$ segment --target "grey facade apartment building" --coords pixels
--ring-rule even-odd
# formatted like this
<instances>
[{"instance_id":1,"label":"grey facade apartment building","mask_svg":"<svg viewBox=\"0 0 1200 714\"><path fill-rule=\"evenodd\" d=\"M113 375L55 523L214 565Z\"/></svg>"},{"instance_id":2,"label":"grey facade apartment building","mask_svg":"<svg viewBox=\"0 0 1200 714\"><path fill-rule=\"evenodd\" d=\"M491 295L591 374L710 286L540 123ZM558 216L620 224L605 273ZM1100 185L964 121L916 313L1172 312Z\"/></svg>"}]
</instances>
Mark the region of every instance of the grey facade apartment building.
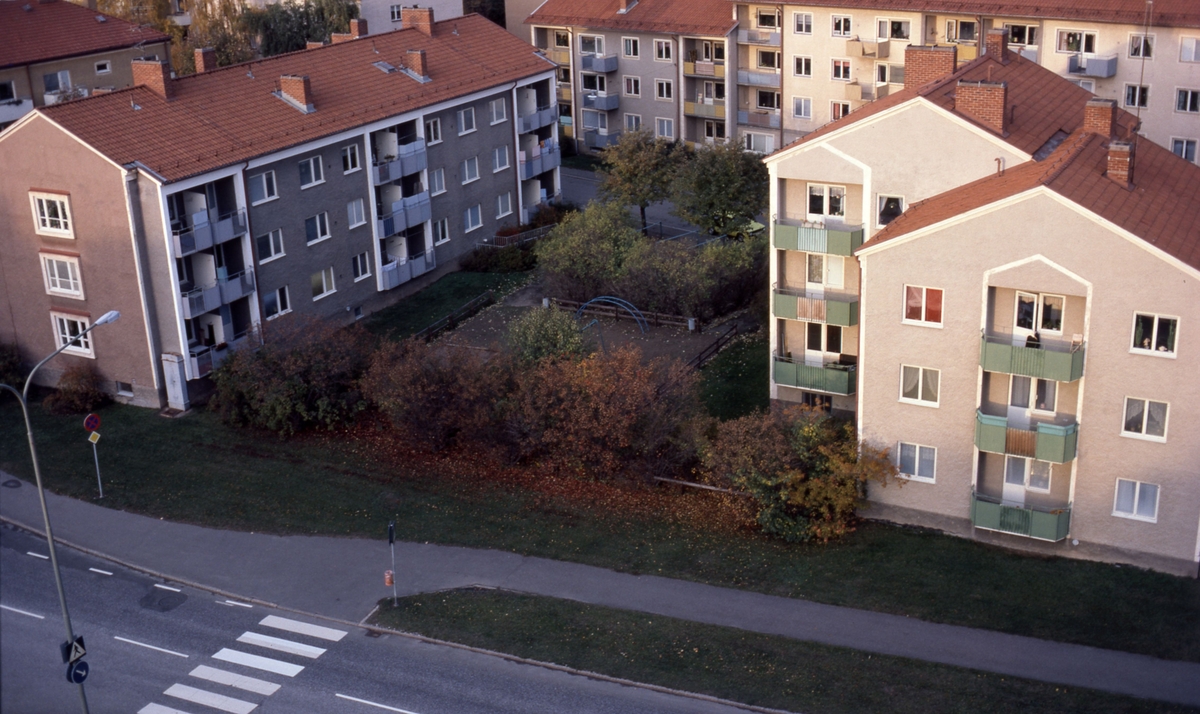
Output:
<instances>
[{"instance_id":1,"label":"grey facade apartment building","mask_svg":"<svg viewBox=\"0 0 1200 714\"><path fill-rule=\"evenodd\" d=\"M32 361L66 343L106 310L119 309L123 318L65 353L42 378L53 385L70 362L89 358L117 398L140 406L186 408L207 375L259 325L302 313L348 323L396 299L396 288L455 260L501 226L517 224L560 192L553 66L530 47L477 15L436 23L430 9L404 8L406 29L366 38L366 22L356 22L357 39L172 80L165 62L133 62L135 87L33 112L0 135L0 163L22 169L0 175L0 222L13 228L0 236L1 288L6 307L0 320L0 340L18 344L23 361Z\"/></svg>"}]
</instances>

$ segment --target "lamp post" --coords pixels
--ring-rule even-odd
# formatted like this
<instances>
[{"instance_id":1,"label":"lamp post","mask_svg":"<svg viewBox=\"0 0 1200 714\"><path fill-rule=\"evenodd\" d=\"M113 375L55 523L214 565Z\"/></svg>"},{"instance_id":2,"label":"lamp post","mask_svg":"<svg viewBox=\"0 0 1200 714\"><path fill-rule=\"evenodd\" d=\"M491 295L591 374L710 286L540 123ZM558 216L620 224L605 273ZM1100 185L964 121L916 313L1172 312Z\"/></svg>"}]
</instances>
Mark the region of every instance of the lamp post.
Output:
<instances>
[{"instance_id":1,"label":"lamp post","mask_svg":"<svg viewBox=\"0 0 1200 714\"><path fill-rule=\"evenodd\" d=\"M120 313L114 310L106 313L90 326L54 352L37 363L27 378L23 391L19 393L12 386L0 384L0 388L6 389L16 395L21 405L27 429L27 434L36 483L43 517L48 547L66 632L68 647L76 641L69 614L48 513L28 408L27 395L34 376L40 367L69 347L80 343L89 332L99 326L113 322L120 317ZM90 714L83 685L80 681L78 685L83 714Z\"/></svg>"}]
</instances>

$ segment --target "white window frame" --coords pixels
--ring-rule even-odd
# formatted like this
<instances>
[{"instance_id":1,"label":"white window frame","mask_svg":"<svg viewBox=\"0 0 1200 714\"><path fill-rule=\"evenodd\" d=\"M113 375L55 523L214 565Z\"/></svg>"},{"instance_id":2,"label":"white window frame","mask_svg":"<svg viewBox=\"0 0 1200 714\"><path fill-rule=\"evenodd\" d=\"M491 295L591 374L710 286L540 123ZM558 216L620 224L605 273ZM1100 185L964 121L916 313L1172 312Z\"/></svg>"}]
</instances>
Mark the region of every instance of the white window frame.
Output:
<instances>
[{"instance_id":1,"label":"white window frame","mask_svg":"<svg viewBox=\"0 0 1200 714\"><path fill-rule=\"evenodd\" d=\"M900 377L899 402L937 409L940 405L940 393L941 389L940 370L913 365L901 364ZM918 370L917 397L913 398L904 396L904 378L906 369L913 369ZM924 393L928 385L926 373L934 373L935 389L936 394L934 401L926 400L921 397Z\"/></svg>"},{"instance_id":2,"label":"white window frame","mask_svg":"<svg viewBox=\"0 0 1200 714\"><path fill-rule=\"evenodd\" d=\"M70 204L70 197L66 194L30 191L29 195L34 222L35 232L40 235L62 238L74 239L74 222ZM52 203L57 205L57 210L60 214L57 218L50 216L48 210L42 211ZM60 226L54 227L53 222L58 222Z\"/></svg>"},{"instance_id":3,"label":"white window frame","mask_svg":"<svg viewBox=\"0 0 1200 714\"><path fill-rule=\"evenodd\" d=\"M876 17L876 40L881 41L894 39L901 40L911 40L912 32L911 21L906 19L900 19L884 17ZM908 26L908 33L904 36L892 35L892 23L902 23ZM882 25L885 29L884 33L880 35L879 30Z\"/></svg>"},{"instance_id":4,"label":"white window frame","mask_svg":"<svg viewBox=\"0 0 1200 714\"><path fill-rule=\"evenodd\" d=\"M742 133L743 143L746 150L753 153L768 154L774 150L774 135L748 131ZM762 143L761 149L755 147L755 143Z\"/></svg>"},{"instance_id":5,"label":"white window frame","mask_svg":"<svg viewBox=\"0 0 1200 714\"><path fill-rule=\"evenodd\" d=\"M85 299L81 276L80 266L78 257L43 252L38 254L42 265L42 271L45 288L47 294L82 300ZM67 282L71 287L65 288L61 286L62 281L58 274L57 266L53 263L64 263L68 273Z\"/></svg>"},{"instance_id":6,"label":"white window frame","mask_svg":"<svg viewBox=\"0 0 1200 714\"><path fill-rule=\"evenodd\" d=\"M850 60L846 58L831 58L831 80L841 82L851 82L852 65ZM841 67L843 76L838 76Z\"/></svg>"},{"instance_id":7,"label":"white window frame","mask_svg":"<svg viewBox=\"0 0 1200 714\"><path fill-rule=\"evenodd\" d=\"M1127 57L1133 59L1143 59L1153 61L1155 54L1154 48L1156 43L1156 35L1144 33L1130 33L1128 37L1127 50ZM1144 58L1142 53L1145 49L1145 53Z\"/></svg>"},{"instance_id":8,"label":"white window frame","mask_svg":"<svg viewBox=\"0 0 1200 714\"><path fill-rule=\"evenodd\" d=\"M1055 49L1056 53L1065 54L1095 54L1097 43L1097 33L1093 31L1078 30L1067 28L1060 28L1056 30L1055 43ZM1080 35L1080 48L1076 50L1067 49L1067 44L1071 34L1076 34ZM1090 36L1092 49L1088 51L1087 47Z\"/></svg>"},{"instance_id":9,"label":"white window frame","mask_svg":"<svg viewBox=\"0 0 1200 714\"><path fill-rule=\"evenodd\" d=\"M482 227L482 220L481 205L477 204L469 208L464 211L464 224L465 228L464 233L469 233Z\"/></svg>"},{"instance_id":10,"label":"white window frame","mask_svg":"<svg viewBox=\"0 0 1200 714\"><path fill-rule=\"evenodd\" d=\"M305 231L306 245L311 246L329 239L331 236L327 212L322 212L305 218ZM317 229L317 237L312 240L308 240L308 233L307 229L309 220L315 220L315 224Z\"/></svg>"},{"instance_id":11,"label":"white window frame","mask_svg":"<svg viewBox=\"0 0 1200 714\"><path fill-rule=\"evenodd\" d=\"M889 194L877 194L877 198L876 205L877 209L875 214L877 227L882 228L888 224L882 221L882 213L887 201L894 199L898 200L900 204L900 213L896 217L901 216L906 208L906 202L904 196Z\"/></svg>"},{"instance_id":12,"label":"white window frame","mask_svg":"<svg viewBox=\"0 0 1200 714\"><path fill-rule=\"evenodd\" d=\"M402 5L390 5L390 17L392 22L402 22Z\"/></svg>"},{"instance_id":13,"label":"white window frame","mask_svg":"<svg viewBox=\"0 0 1200 714\"><path fill-rule=\"evenodd\" d=\"M901 303L901 324L943 329L946 309L944 288L938 288L920 285L905 284L903 291ZM913 319L908 316L908 294L910 289L921 290L921 319ZM929 294L931 290L941 293L940 320L935 322L928 319L929 315Z\"/></svg>"},{"instance_id":14,"label":"white window frame","mask_svg":"<svg viewBox=\"0 0 1200 714\"><path fill-rule=\"evenodd\" d=\"M364 200L360 197L353 200L347 203L348 228L352 229L367 223L365 212Z\"/></svg>"},{"instance_id":15,"label":"white window frame","mask_svg":"<svg viewBox=\"0 0 1200 714\"><path fill-rule=\"evenodd\" d=\"M1150 84L1140 85L1133 83L1125 83L1122 98L1122 105L1126 107L1139 108L1148 108L1149 100ZM1130 92L1131 88L1137 90L1136 102L1130 103Z\"/></svg>"},{"instance_id":16,"label":"white window frame","mask_svg":"<svg viewBox=\"0 0 1200 714\"><path fill-rule=\"evenodd\" d=\"M321 278L321 285L323 292L313 295L312 301L315 302L328 296L336 292L334 268L331 266L317 273L313 273L310 277L310 286L315 282L315 278L319 275Z\"/></svg>"},{"instance_id":17,"label":"white window frame","mask_svg":"<svg viewBox=\"0 0 1200 714\"><path fill-rule=\"evenodd\" d=\"M554 46L557 48L569 49L571 45L570 42L570 33L565 30L554 30Z\"/></svg>"},{"instance_id":18,"label":"white window frame","mask_svg":"<svg viewBox=\"0 0 1200 714\"><path fill-rule=\"evenodd\" d=\"M812 35L813 17L812 13L797 12L793 12L793 33L803 35Z\"/></svg>"},{"instance_id":19,"label":"white window frame","mask_svg":"<svg viewBox=\"0 0 1200 714\"><path fill-rule=\"evenodd\" d=\"M844 220L845 216L847 192L845 185L825 184L809 182L805 187L804 202L807 220L839 219ZM820 187L822 191L824 213L811 213L809 199L812 187ZM829 189L840 189L842 202L842 213L830 213L832 191ZM811 216L821 216L815 219Z\"/></svg>"},{"instance_id":20,"label":"white window frame","mask_svg":"<svg viewBox=\"0 0 1200 714\"><path fill-rule=\"evenodd\" d=\"M654 60L657 62L673 62L673 42L668 39L654 39Z\"/></svg>"},{"instance_id":21,"label":"white window frame","mask_svg":"<svg viewBox=\"0 0 1200 714\"><path fill-rule=\"evenodd\" d=\"M430 185L430 196L436 196L446 192L445 178L444 173L444 168L439 168L429 171Z\"/></svg>"},{"instance_id":22,"label":"white window frame","mask_svg":"<svg viewBox=\"0 0 1200 714\"><path fill-rule=\"evenodd\" d=\"M1064 334L1067 300L1065 295L1049 293L1035 293L1022 290L1017 290L1014 297L1014 330L1020 330L1024 332L1031 330L1036 333L1060 336ZM1045 301L1047 297L1060 299L1062 306L1062 314L1058 330L1044 326L1045 314ZM1035 308L1033 318L1033 328L1019 327L1016 322L1019 317L1020 299L1022 295L1035 296Z\"/></svg>"},{"instance_id":23,"label":"white window frame","mask_svg":"<svg viewBox=\"0 0 1200 714\"><path fill-rule=\"evenodd\" d=\"M793 96L793 117L799 119L812 120L812 99L808 97Z\"/></svg>"},{"instance_id":24,"label":"white window frame","mask_svg":"<svg viewBox=\"0 0 1200 714\"><path fill-rule=\"evenodd\" d=\"M656 117L656 123L655 127L656 137L671 140L675 140L674 129L674 122L673 118Z\"/></svg>"},{"instance_id":25,"label":"white window frame","mask_svg":"<svg viewBox=\"0 0 1200 714\"><path fill-rule=\"evenodd\" d=\"M267 171L260 174L253 175L248 178L248 183L252 187L247 190L248 197L252 197L254 192L252 188L253 184L257 181L261 184L263 194L263 198L256 200L251 199L251 206L257 206L279 198L277 183L275 179L275 171ZM268 191L268 182L270 191Z\"/></svg>"},{"instance_id":26,"label":"white window frame","mask_svg":"<svg viewBox=\"0 0 1200 714\"><path fill-rule=\"evenodd\" d=\"M285 256L284 246L281 229L275 229L265 234L261 235L255 237L255 245L259 253L259 264L261 265ZM265 238L267 241L267 245L271 248L271 252L264 257L264 253L261 249L261 242Z\"/></svg>"},{"instance_id":27,"label":"white window frame","mask_svg":"<svg viewBox=\"0 0 1200 714\"><path fill-rule=\"evenodd\" d=\"M836 37L852 37L852 32L853 24L851 16L835 14L831 16L831 36Z\"/></svg>"},{"instance_id":28,"label":"white window frame","mask_svg":"<svg viewBox=\"0 0 1200 714\"><path fill-rule=\"evenodd\" d=\"M765 109L775 111L779 111L781 102L781 92L770 89L759 88L755 90L755 107L758 109ZM769 104L765 104L761 101L764 96L769 96L771 99Z\"/></svg>"},{"instance_id":29,"label":"white window frame","mask_svg":"<svg viewBox=\"0 0 1200 714\"><path fill-rule=\"evenodd\" d=\"M342 147L342 162L344 175L359 171L362 167L357 144L352 144L347 146Z\"/></svg>"},{"instance_id":30,"label":"white window frame","mask_svg":"<svg viewBox=\"0 0 1200 714\"><path fill-rule=\"evenodd\" d=\"M761 8L756 10L755 15L755 22L756 29L766 29L774 31L780 30L781 20L779 11L775 10L766 10ZM770 18L770 21L764 23L764 18Z\"/></svg>"},{"instance_id":31,"label":"white window frame","mask_svg":"<svg viewBox=\"0 0 1200 714\"><path fill-rule=\"evenodd\" d=\"M1132 321L1129 353L1175 359L1179 349L1181 319L1176 316L1165 314L1135 311ZM1171 320L1175 321L1175 342L1172 350L1160 350L1154 346L1158 343L1159 320ZM1152 345L1148 350L1134 344L1138 321L1138 317L1147 317L1152 319L1153 329L1149 336L1143 335L1143 340L1149 339Z\"/></svg>"},{"instance_id":32,"label":"white window frame","mask_svg":"<svg viewBox=\"0 0 1200 714\"><path fill-rule=\"evenodd\" d=\"M493 149L493 158L493 174L510 168L510 162L507 144Z\"/></svg>"},{"instance_id":33,"label":"white window frame","mask_svg":"<svg viewBox=\"0 0 1200 714\"><path fill-rule=\"evenodd\" d=\"M371 261L369 252L363 252L352 257L352 274L354 278L354 282L358 282L364 279L371 277Z\"/></svg>"},{"instance_id":34,"label":"white window frame","mask_svg":"<svg viewBox=\"0 0 1200 714\"><path fill-rule=\"evenodd\" d=\"M1009 31L1009 44L1014 46L1023 47L1036 47L1040 46L1037 35L1040 34L1042 28L1037 25L1022 23L1006 23L1002 26ZM1025 28L1025 41L1020 42L1013 39L1013 29L1018 27ZM1034 33L1034 42L1028 42L1030 30Z\"/></svg>"},{"instance_id":35,"label":"white window frame","mask_svg":"<svg viewBox=\"0 0 1200 714\"><path fill-rule=\"evenodd\" d=\"M1169 430L1170 403L1148 398L1126 396L1122 404L1120 436L1162 443L1167 441ZM1166 407L1163 419L1163 432L1162 436L1145 433L1149 414L1150 403L1160 404ZM1143 406L1140 427L1141 431L1127 431L1126 426L1128 406L1130 402L1142 402Z\"/></svg>"},{"instance_id":36,"label":"white window frame","mask_svg":"<svg viewBox=\"0 0 1200 714\"><path fill-rule=\"evenodd\" d=\"M1182 37L1180 43L1179 62L1194 63L1200 62L1200 37Z\"/></svg>"},{"instance_id":37,"label":"white window frame","mask_svg":"<svg viewBox=\"0 0 1200 714\"><path fill-rule=\"evenodd\" d=\"M325 182L321 157L318 155L298 162L298 171L301 177L301 190L307 189ZM303 183L303 168L306 164L309 168L309 176L311 180L307 183Z\"/></svg>"},{"instance_id":38,"label":"white window frame","mask_svg":"<svg viewBox=\"0 0 1200 714\"><path fill-rule=\"evenodd\" d=\"M438 144L443 141L440 123L440 118L433 118L425 121L425 137L427 146Z\"/></svg>"},{"instance_id":39,"label":"white window frame","mask_svg":"<svg viewBox=\"0 0 1200 714\"><path fill-rule=\"evenodd\" d=\"M642 124L642 116L638 114L625 113L624 118L624 126L627 131L635 131L641 128Z\"/></svg>"},{"instance_id":40,"label":"white window frame","mask_svg":"<svg viewBox=\"0 0 1200 714\"><path fill-rule=\"evenodd\" d=\"M896 459L896 464L899 476L907 480L925 483L936 483L936 471L937 451L936 447L902 441L897 444ZM910 474L903 471L902 465L904 458L903 451L906 446L914 449L914 471L920 471L922 449L933 451L933 474L928 476L915 473Z\"/></svg>"},{"instance_id":41,"label":"white window frame","mask_svg":"<svg viewBox=\"0 0 1200 714\"><path fill-rule=\"evenodd\" d=\"M443 218L432 222L433 235L435 240L434 245L440 245L449 241L450 237L447 218Z\"/></svg>"},{"instance_id":42,"label":"white window frame","mask_svg":"<svg viewBox=\"0 0 1200 714\"><path fill-rule=\"evenodd\" d=\"M1200 152L1197 148L1200 148L1200 142L1196 138L1178 137L1170 137L1172 153L1189 162L1196 163ZM1189 145L1190 145L1192 157L1187 156ZM1180 151L1176 152L1176 144L1179 145Z\"/></svg>"},{"instance_id":43,"label":"white window frame","mask_svg":"<svg viewBox=\"0 0 1200 714\"><path fill-rule=\"evenodd\" d=\"M462 109L458 110L457 114L458 122L458 135L461 136L477 131L473 106Z\"/></svg>"},{"instance_id":44,"label":"white window frame","mask_svg":"<svg viewBox=\"0 0 1200 714\"><path fill-rule=\"evenodd\" d=\"M597 92L607 95L607 83L606 76L601 73L596 73L580 72L580 85L584 91L593 92ZM592 86L588 87L589 81Z\"/></svg>"},{"instance_id":45,"label":"white window frame","mask_svg":"<svg viewBox=\"0 0 1200 714\"><path fill-rule=\"evenodd\" d=\"M1200 89L1188 87L1176 87L1176 97L1173 109L1175 113L1189 115L1193 115L1200 114ZM1185 98L1185 108L1180 108L1180 99Z\"/></svg>"},{"instance_id":46,"label":"white window frame","mask_svg":"<svg viewBox=\"0 0 1200 714\"><path fill-rule=\"evenodd\" d=\"M78 324L76 335L83 333L90 327L90 321L87 317L66 313L53 311L50 313L55 337L55 344L59 347L70 344L71 340L70 323L74 322ZM80 339L78 344L66 347L62 352L69 354L91 358L95 358L92 336L89 332Z\"/></svg>"},{"instance_id":47,"label":"white window frame","mask_svg":"<svg viewBox=\"0 0 1200 714\"><path fill-rule=\"evenodd\" d=\"M107 60L95 62L94 67L96 75L104 75L111 74L112 70L112 66L111 61Z\"/></svg>"},{"instance_id":48,"label":"white window frame","mask_svg":"<svg viewBox=\"0 0 1200 714\"><path fill-rule=\"evenodd\" d=\"M1027 490L1037 493L1050 493L1052 484L1053 474L1053 463L1042 461L1033 458L1014 455L1005 455L1005 483L1012 483L1008 481L1008 466L1011 460L1018 460L1022 463L1023 469L1021 487ZM1047 482L1044 488L1033 484L1031 480L1032 470L1034 463L1046 464L1047 468ZM1018 484L1013 483L1014 486Z\"/></svg>"},{"instance_id":49,"label":"white window frame","mask_svg":"<svg viewBox=\"0 0 1200 714\"><path fill-rule=\"evenodd\" d=\"M640 77L634 76L623 76L622 89L624 96L635 97L641 97L640 86Z\"/></svg>"},{"instance_id":50,"label":"white window frame","mask_svg":"<svg viewBox=\"0 0 1200 714\"><path fill-rule=\"evenodd\" d=\"M953 42L961 44L976 44L979 39L979 34L980 26L978 20L948 20L946 28L946 37L948 42ZM973 37L970 39L962 39L962 25L969 24L973 27Z\"/></svg>"},{"instance_id":51,"label":"white window frame","mask_svg":"<svg viewBox=\"0 0 1200 714\"><path fill-rule=\"evenodd\" d=\"M272 320L291 312L290 298L287 285L267 294L268 295L273 295L275 299L276 312L268 314L269 306L266 295L264 296L264 315L266 320ZM280 308L281 305L285 305L287 307Z\"/></svg>"},{"instance_id":52,"label":"white window frame","mask_svg":"<svg viewBox=\"0 0 1200 714\"><path fill-rule=\"evenodd\" d=\"M755 50L756 69L773 71L777 73L781 71L782 57L782 52L778 50L760 48ZM769 58L769 62L764 62L764 58Z\"/></svg>"},{"instance_id":53,"label":"white window frame","mask_svg":"<svg viewBox=\"0 0 1200 714\"><path fill-rule=\"evenodd\" d=\"M512 199L511 192L506 192L497 196L497 209L496 218L499 219L507 216L513 214L512 205Z\"/></svg>"},{"instance_id":54,"label":"white window frame","mask_svg":"<svg viewBox=\"0 0 1200 714\"><path fill-rule=\"evenodd\" d=\"M622 37L622 57L630 59L640 59L640 38L632 37Z\"/></svg>"},{"instance_id":55,"label":"white window frame","mask_svg":"<svg viewBox=\"0 0 1200 714\"><path fill-rule=\"evenodd\" d=\"M1161 500L1161 486L1154 484L1128 479L1117 478L1114 488L1114 496L1112 516L1152 523L1156 523L1158 507ZM1118 511L1118 501L1122 482L1133 484L1134 492L1134 501L1132 511ZM1153 488L1154 512L1152 516L1139 515L1138 511L1143 498L1143 486Z\"/></svg>"},{"instance_id":56,"label":"white window frame","mask_svg":"<svg viewBox=\"0 0 1200 714\"><path fill-rule=\"evenodd\" d=\"M503 123L508 120L507 111L507 106L504 98L500 97L489 102L489 107L490 125L495 125Z\"/></svg>"},{"instance_id":57,"label":"white window frame","mask_svg":"<svg viewBox=\"0 0 1200 714\"><path fill-rule=\"evenodd\" d=\"M579 34L580 46L580 51L581 55L588 55L603 56L604 52L604 37L601 35L591 35ZM593 45L593 50L584 50L584 40L592 41Z\"/></svg>"},{"instance_id":58,"label":"white window frame","mask_svg":"<svg viewBox=\"0 0 1200 714\"><path fill-rule=\"evenodd\" d=\"M673 101L673 80L656 79L655 82L656 89L655 96L655 101Z\"/></svg>"},{"instance_id":59,"label":"white window frame","mask_svg":"<svg viewBox=\"0 0 1200 714\"><path fill-rule=\"evenodd\" d=\"M462 175L461 185L465 185L473 182L479 180L478 160L478 156L472 156L462 161L460 168Z\"/></svg>"},{"instance_id":60,"label":"white window frame","mask_svg":"<svg viewBox=\"0 0 1200 714\"><path fill-rule=\"evenodd\" d=\"M812 78L812 57L796 55L793 58L793 77ZM800 70L807 70L805 73Z\"/></svg>"}]
</instances>

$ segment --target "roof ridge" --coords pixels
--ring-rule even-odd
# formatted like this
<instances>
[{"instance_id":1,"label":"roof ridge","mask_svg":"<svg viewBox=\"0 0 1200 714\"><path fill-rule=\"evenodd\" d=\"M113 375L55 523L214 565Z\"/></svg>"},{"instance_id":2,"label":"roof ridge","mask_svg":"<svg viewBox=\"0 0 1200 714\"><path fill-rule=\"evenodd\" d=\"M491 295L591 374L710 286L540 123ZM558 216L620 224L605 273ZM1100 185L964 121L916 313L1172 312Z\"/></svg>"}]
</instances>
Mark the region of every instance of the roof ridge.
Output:
<instances>
[{"instance_id":1,"label":"roof ridge","mask_svg":"<svg viewBox=\"0 0 1200 714\"><path fill-rule=\"evenodd\" d=\"M1082 155L1093 139L1103 135L1080 128L1067 138L1045 161L1045 167L1038 182L1046 186L1054 181Z\"/></svg>"}]
</instances>

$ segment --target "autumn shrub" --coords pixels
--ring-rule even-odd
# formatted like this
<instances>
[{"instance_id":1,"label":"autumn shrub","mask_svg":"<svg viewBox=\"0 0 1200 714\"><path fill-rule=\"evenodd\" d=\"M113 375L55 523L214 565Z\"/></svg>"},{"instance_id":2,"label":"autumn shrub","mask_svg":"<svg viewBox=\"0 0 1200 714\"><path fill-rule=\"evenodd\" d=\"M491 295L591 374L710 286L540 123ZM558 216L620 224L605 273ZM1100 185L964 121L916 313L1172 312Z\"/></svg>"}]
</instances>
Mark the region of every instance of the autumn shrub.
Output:
<instances>
[{"instance_id":1,"label":"autumn shrub","mask_svg":"<svg viewBox=\"0 0 1200 714\"><path fill-rule=\"evenodd\" d=\"M0 342L0 384L6 384L20 391L23 387L25 382L25 376L21 365L19 351L16 344Z\"/></svg>"},{"instance_id":2,"label":"autumn shrub","mask_svg":"<svg viewBox=\"0 0 1200 714\"><path fill-rule=\"evenodd\" d=\"M534 308L519 317L508 326L506 342L511 353L519 363L530 365L549 359L578 358L586 354L587 350L580 325L572 313L554 308Z\"/></svg>"},{"instance_id":3,"label":"autumn shrub","mask_svg":"<svg viewBox=\"0 0 1200 714\"><path fill-rule=\"evenodd\" d=\"M321 318L294 316L264 324L263 343L260 348L253 339L246 342L252 346L238 349L211 375L216 389L210 405L229 424L267 429L286 437L308 428L321 426L331 428L347 423L368 406L360 391L359 380L369 364L375 339L358 325L343 329Z\"/></svg>"},{"instance_id":4,"label":"autumn shrub","mask_svg":"<svg viewBox=\"0 0 1200 714\"><path fill-rule=\"evenodd\" d=\"M543 282L546 294L573 301L585 301L610 292L621 272L625 254L640 237L624 207L616 203L601 204L592 202L581 212L568 214L549 235L538 242L534 250L542 270Z\"/></svg>"},{"instance_id":5,"label":"autumn shrub","mask_svg":"<svg viewBox=\"0 0 1200 714\"><path fill-rule=\"evenodd\" d=\"M43 403L44 408L54 414L77 414L89 412L109 402L109 397L101 388L102 380L92 361L84 361L72 365L64 371L57 384L57 390L48 396Z\"/></svg>"},{"instance_id":6,"label":"autumn shrub","mask_svg":"<svg viewBox=\"0 0 1200 714\"><path fill-rule=\"evenodd\" d=\"M501 248L477 248L459 260L460 269L468 272L501 273L524 272L535 267L537 263L536 256L531 246L518 246L514 245Z\"/></svg>"},{"instance_id":7,"label":"autumn shrub","mask_svg":"<svg viewBox=\"0 0 1200 714\"><path fill-rule=\"evenodd\" d=\"M795 407L768 413L759 413L719 424L715 439L704 449L702 470L708 482L746 493L755 501L756 519L763 531L791 542L817 541L826 542L854 530L857 509L863 506L868 482L885 486L896 481L897 470L885 451L857 442L853 424L812 409Z\"/></svg>"}]
</instances>

